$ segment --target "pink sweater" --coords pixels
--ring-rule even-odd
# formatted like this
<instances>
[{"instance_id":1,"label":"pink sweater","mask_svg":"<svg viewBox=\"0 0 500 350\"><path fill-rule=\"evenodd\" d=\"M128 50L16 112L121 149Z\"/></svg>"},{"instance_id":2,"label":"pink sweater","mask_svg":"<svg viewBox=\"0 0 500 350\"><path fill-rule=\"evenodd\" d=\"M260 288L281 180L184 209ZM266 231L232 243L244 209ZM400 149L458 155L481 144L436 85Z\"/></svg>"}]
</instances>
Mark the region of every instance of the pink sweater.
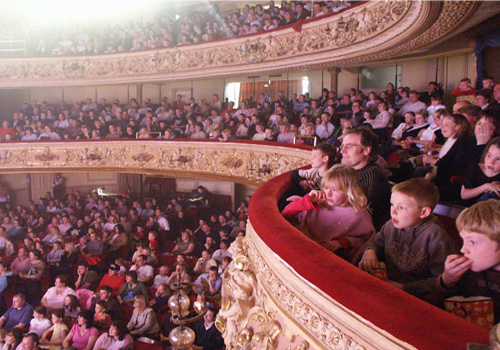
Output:
<instances>
[{"instance_id":1,"label":"pink sweater","mask_svg":"<svg viewBox=\"0 0 500 350\"><path fill-rule=\"evenodd\" d=\"M307 195L301 199L290 204L285 208L282 214L286 217L298 217L299 221L298 227L301 231L312 239L333 252L343 248L346 253L342 255L347 260L355 263L359 260L365 244L373 237L376 232L373 225L371 216L367 210L363 209L355 212L354 208L337 206L332 208L328 207L317 207L311 202L310 197Z\"/></svg>"}]
</instances>

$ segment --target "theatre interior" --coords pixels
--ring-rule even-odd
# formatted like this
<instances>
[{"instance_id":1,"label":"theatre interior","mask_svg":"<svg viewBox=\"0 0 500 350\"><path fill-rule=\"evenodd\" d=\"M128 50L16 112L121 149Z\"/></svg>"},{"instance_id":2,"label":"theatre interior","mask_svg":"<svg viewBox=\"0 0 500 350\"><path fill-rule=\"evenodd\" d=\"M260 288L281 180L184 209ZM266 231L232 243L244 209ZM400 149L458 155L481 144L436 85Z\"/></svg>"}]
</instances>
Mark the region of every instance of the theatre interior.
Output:
<instances>
[{"instance_id":1,"label":"theatre interior","mask_svg":"<svg viewBox=\"0 0 500 350\"><path fill-rule=\"evenodd\" d=\"M102 238L105 249L89 260L86 246L88 231L58 235L64 247L70 243L79 255L65 283L86 311L96 290L91 290L87 305L82 304L79 267L83 260L101 278L120 259L126 271L138 264L131 260L139 243L154 255L154 275L143 284L149 293L141 300L134 294L122 304L125 340L132 336L132 343L120 348L122 339L110 331L122 328L113 321L98 332L106 349L251 349L284 350L335 349L341 350L402 349L444 350L473 349L472 344L487 344L500 337L493 325L493 302L488 320L470 320L479 308L447 311L438 293L421 299L365 271L302 232L296 223L280 214L293 183L292 172L311 167L313 149L323 141L334 145L340 164L342 141L345 120L355 100L371 119L370 102L390 107L391 125L384 126L380 149L392 142L391 134L406 117L397 111L413 92L428 108L436 90L443 108L453 109L460 100L482 111L477 101L486 90L488 104L498 106L500 91L484 85L488 81L500 83L500 3L496 1L426 1L418 0L346 1L99 1L20 0L0 3L0 216L6 229L0 232L0 260L12 264L22 247L29 253L24 236L45 242L53 227L68 219L73 226L80 219ZM34 307L47 302L46 291L54 287L54 271L62 264L45 260L45 272L25 286L26 273L10 274L1 293L2 312L9 312L20 290ZM211 231L213 251L203 239L185 255L191 283L174 276L165 306L153 307L160 299L154 279L165 265L168 277L175 273L184 233L194 242L204 223ZM468 205L458 201L439 201L434 212L458 249L463 245L454 221ZM204 269L203 250L212 254L228 241L228 267L217 261L220 285L213 294L209 269ZM129 326L143 317L140 301L155 312L156 331L136 335ZM80 316L66 322L70 336L53 349L77 345L72 331L81 327ZM383 159L390 175L402 172L401 151ZM126 245L117 249L113 232L123 230L121 216L129 226ZM326 108L336 131L324 137L318 136ZM11 235L11 222L23 225L22 236ZM199 262L209 277L200 278L192 269ZM207 337L209 326L219 336L218 344ZM218 230L231 224L231 235L224 237ZM42 246L47 257L54 249L51 242ZM42 331L38 348L45 348L46 335ZM466 82L472 94L459 93ZM153 244L149 234L152 230L159 237ZM87 342L82 349L99 349ZM200 343L198 327L207 340ZM310 112L302 123L303 108ZM311 124L312 135L302 133ZM277 107L283 122L276 122ZM28 323L22 331L32 334ZM168 218L167 227L157 220ZM31 250L28 260L37 261Z\"/></svg>"}]
</instances>

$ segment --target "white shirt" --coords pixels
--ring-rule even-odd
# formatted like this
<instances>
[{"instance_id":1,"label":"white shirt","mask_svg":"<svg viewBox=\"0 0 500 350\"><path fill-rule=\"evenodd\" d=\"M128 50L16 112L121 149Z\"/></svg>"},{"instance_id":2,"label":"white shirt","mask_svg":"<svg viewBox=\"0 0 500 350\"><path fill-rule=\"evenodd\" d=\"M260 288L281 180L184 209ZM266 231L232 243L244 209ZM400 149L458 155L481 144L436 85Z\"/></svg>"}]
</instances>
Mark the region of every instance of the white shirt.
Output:
<instances>
[{"instance_id":1,"label":"white shirt","mask_svg":"<svg viewBox=\"0 0 500 350\"><path fill-rule=\"evenodd\" d=\"M130 269L130 271L137 271L138 275L138 281L143 282L149 277L153 277L154 273L154 270L152 266L148 265L143 266L139 268L137 268L137 265L133 265Z\"/></svg>"}]
</instances>

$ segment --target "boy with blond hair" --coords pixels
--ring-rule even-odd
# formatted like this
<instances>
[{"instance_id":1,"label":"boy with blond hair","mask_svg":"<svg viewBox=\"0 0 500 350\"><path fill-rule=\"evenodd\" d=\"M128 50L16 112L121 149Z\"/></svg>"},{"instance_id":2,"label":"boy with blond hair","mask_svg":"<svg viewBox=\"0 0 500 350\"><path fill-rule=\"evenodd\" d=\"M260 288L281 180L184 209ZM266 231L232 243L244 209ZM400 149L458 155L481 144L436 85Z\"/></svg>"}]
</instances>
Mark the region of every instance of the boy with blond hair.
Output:
<instances>
[{"instance_id":1,"label":"boy with blond hair","mask_svg":"<svg viewBox=\"0 0 500 350\"><path fill-rule=\"evenodd\" d=\"M464 255L450 255L446 258L443 274L439 276L436 284L442 296L460 295L465 297L476 296L484 296L492 298L494 306L495 323L500 322L500 201L493 199L487 201L480 202L465 210L457 217L456 224L460 235L463 240L463 245L460 252Z\"/></svg>"},{"instance_id":2,"label":"boy with blond hair","mask_svg":"<svg viewBox=\"0 0 500 350\"><path fill-rule=\"evenodd\" d=\"M414 178L396 185L392 188L391 203L391 218L376 235L373 241L367 245L359 266L364 270L370 272L375 268L379 267L379 261L386 263L389 282L394 286L423 299L428 294L436 291L436 278L443 272L445 259L450 254L457 252L457 248L451 238L444 229L441 223L432 213L439 199L439 193L436 187L430 182L421 178Z\"/></svg>"}]
</instances>

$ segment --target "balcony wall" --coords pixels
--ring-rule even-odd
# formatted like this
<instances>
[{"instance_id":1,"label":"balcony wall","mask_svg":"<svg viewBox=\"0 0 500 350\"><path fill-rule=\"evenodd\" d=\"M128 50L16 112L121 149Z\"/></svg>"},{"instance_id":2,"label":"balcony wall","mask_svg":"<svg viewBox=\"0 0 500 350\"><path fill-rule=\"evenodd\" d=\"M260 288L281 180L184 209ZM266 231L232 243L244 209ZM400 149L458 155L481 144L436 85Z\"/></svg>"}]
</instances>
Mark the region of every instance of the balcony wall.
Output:
<instances>
[{"instance_id":1,"label":"balcony wall","mask_svg":"<svg viewBox=\"0 0 500 350\"><path fill-rule=\"evenodd\" d=\"M450 1L440 2L403 0L399 1L373 1L360 3L336 14L303 22L301 28L285 27L259 34L158 50L87 56L72 56L5 58L0 59L0 88L64 86L88 86L173 81L239 76L256 72L273 73L305 69L352 65L381 60L411 53L422 47L445 37L472 16L479 5L474 2Z\"/></svg>"},{"instance_id":2,"label":"balcony wall","mask_svg":"<svg viewBox=\"0 0 500 350\"><path fill-rule=\"evenodd\" d=\"M231 247L234 259L225 278L222 295L222 308L216 323L224 333L228 349L256 348L285 350L328 349L441 349L465 349L467 342L488 343L488 331L471 324L421 301L367 274L342 260L306 237L283 218L277 209L277 199L291 185L287 171L309 164L310 150L306 147L268 143L187 141L131 140L104 141L0 143L0 173L91 172L117 172L178 175L226 180L257 185L262 184L254 195L250 204L247 237L236 241Z\"/></svg>"}]
</instances>

